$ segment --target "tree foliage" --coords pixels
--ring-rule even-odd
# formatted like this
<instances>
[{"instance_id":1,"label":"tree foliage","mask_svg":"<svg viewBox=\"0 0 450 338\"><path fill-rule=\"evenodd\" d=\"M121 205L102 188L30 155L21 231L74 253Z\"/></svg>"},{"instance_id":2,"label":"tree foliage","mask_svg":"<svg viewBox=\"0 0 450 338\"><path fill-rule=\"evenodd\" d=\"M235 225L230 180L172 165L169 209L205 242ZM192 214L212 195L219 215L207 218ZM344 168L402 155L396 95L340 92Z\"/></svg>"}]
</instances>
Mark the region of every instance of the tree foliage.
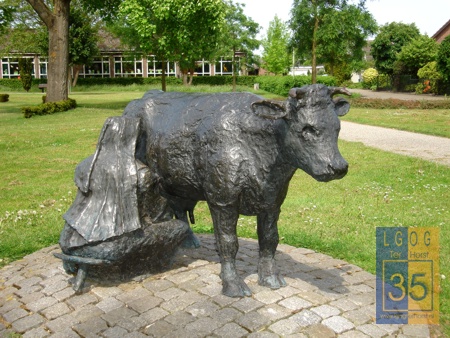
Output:
<instances>
[{"instance_id":1,"label":"tree foliage","mask_svg":"<svg viewBox=\"0 0 450 338\"><path fill-rule=\"evenodd\" d=\"M375 33L377 28L377 23L365 7L365 0L361 0L355 5L346 0L294 0L291 16L290 25L294 33L290 45L296 50L298 55L306 59L311 59L313 83L315 83L317 62L327 63L329 71L333 74L335 68L339 68L339 72L350 72L361 67L363 56L362 48L365 46L367 37Z\"/></svg>"},{"instance_id":2,"label":"tree foliage","mask_svg":"<svg viewBox=\"0 0 450 338\"><path fill-rule=\"evenodd\" d=\"M290 54L288 50L288 46L290 37L287 25L276 15L269 25L266 38L263 40L262 44L264 48L262 55L264 66L268 71L276 75L286 73L289 68L291 63Z\"/></svg>"},{"instance_id":3,"label":"tree foliage","mask_svg":"<svg viewBox=\"0 0 450 338\"><path fill-rule=\"evenodd\" d=\"M48 35L45 33L46 29L39 17L29 4L24 0L4 0L4 5L13 10L12 11L7 25L3 31L2 43L0 45L0 54L5 55L22 51L47 54L48 51L42 49L42 42L44 39L48 39ZM47 49L48 47L48 43L46 43ZM2 33L0 29L0 35Z\"/></svg>"},{"instance_id":4,"label":"tree foliage","mask_svg":"<svg viewBox=\"0 0 450 338\"><path fill-rule=\"evenodd\" d=\"M190 65L197 60L212 55L217 48L217 40L223 26L225 7L223 0L197 0L193 1L177 0L125 0L121 3L119 12L124 26L121 31L127 31L125 41L128 45L137 43L142 51L147 54L154 54L162 61L177 60L183 65ZM165 90L165 75L163 66L163 90Z\"/></svg>"},{"instance_id":5,"label":"tree foliage","mask_svg":"<svg viewBox=\"0 0 450 338\"><path fill-rule=\"evenodd\" d=\"M82 65L87 65L91 64L95 56L99 55L98 40L99 42L98 27L94 22L94 18L79 6L78 7L72 6L69 21L69 63L72 67L74 75L72 82L72 86L75 86L77 81L80 70Z\"/></svg>"},{"instance_id":6,"label":"tree foliage","mask_svg":"<svg viewBox=\"0 0 450 338\"><path fill-rule=\"evenodd\" d=\"M220 47L217 51L216 56L225 56L231 54L233 66L233 91L236 87L236 73L237 69L236 62L236 52L240 52L244 56L240 61L249 64L255 62L253 51L260 47L260 42L257 38L260 28L259 24L258 24L250 18L245 15L243 9L244 4L234 3L231 0L227 2L227 7L225 17L225 24L220 41Z\"/></svg>"},{"instance_id":7,"label":"tree foliage","mask_svg":"<svg viewBox=\"0 0 450 338\"><path fill-rule=\"evenodd\" d=\"M414 39L410 42L402 47L401 51L397 54L397 60L401 65L402 73L411 74L417 74L418 70L424 66L428 63L436 60L438 49L438 45L435 40L425 35L420 35L418 38Z\"/></svg>"},{"instance_id":8,"label":"tree foliage","mask_svg":"<svg viewBox=\"0 0 450 338\"><path fill-rule=\"evenodd\" d=\"M450 84L450 35L449 35L441 42L437 55L437 69L442 75L444 80L449 84Z\"/></svg>"},{"instance_id":9,"label":"tree foliage","mask_svg":"<svg viewBox=\"0 0 450 338\"><path fill-rule=\"evenodd\" d=\"M0 34L4 33L4 32L9 25L13 18L14 8L10 6L8 6L4 4L0 4Z\"/></svg>"},{"instance_id":10,"label":"tree foliage","mask_svg":"<svg viewBox=\"0 0 450 338\"><path fill-rule=\"evenodd\" d=\"M99 55L98 42L98 27L95 25L94 20L87 12L80 7L72 7L70 12L69 25L69 63L72 65L77 65L90 64L92 61L94 56Z\"/></svg>"},{"instance_id":11,"label":"tree foliage","mask_svg":"<svg viewBox=\"0 0 450 338\"><path fill-rule=\"evenodd\" d=\"M375 68L381 73L390 75L394 74L395 68L395 61L396 63L398 53L403 49L401 48L414 40L420 37L420 33L415 24L408 24L393 22L380 27L380 31L374 40L371 46L371 53L375 61Z\"/></svg>"}]
</instances>

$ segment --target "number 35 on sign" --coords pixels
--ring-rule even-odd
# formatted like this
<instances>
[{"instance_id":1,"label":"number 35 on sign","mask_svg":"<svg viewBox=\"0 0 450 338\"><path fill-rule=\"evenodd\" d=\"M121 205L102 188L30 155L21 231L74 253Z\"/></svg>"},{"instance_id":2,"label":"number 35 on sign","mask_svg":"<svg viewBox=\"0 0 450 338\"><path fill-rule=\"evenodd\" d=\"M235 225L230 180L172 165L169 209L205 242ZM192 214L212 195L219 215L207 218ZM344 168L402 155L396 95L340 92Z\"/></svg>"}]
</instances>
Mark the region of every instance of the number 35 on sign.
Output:
<instances>
[{"instance_id":1,"label":"number 35 on sign","mask_svg":"<svg viewBox=\"0 0 450 338\"><path fill-rule=\"evenodd\" d=\"M376 320L378 324L439 324L439 228L423 227L419 228L393 227L378 227L376 232L377 238L377 255L376 260L377 264L376 307Z\"/></svg>"}]
</instances>

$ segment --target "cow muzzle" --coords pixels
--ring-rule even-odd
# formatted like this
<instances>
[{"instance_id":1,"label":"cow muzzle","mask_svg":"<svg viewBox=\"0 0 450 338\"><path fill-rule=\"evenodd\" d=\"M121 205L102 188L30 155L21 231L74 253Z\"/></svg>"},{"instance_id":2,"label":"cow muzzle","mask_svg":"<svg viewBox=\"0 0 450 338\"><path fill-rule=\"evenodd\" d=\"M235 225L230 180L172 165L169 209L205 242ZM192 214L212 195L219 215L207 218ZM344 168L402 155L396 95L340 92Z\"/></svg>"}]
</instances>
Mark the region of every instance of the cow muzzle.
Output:
<instances>
[{"instance_id":1,"label":"cow muzzle","mask_svg":"<svg viewBox=\"0 0 450 338\"><path fill-rule=\"evenodd\" d=\"M344 160L337 164L329 164L327 168L327 172L323 174L312 176L318 181L323 182L327 182L329 181L343 178L347 173L348 171L348 163Z\"/></svg>"}]
</instances>

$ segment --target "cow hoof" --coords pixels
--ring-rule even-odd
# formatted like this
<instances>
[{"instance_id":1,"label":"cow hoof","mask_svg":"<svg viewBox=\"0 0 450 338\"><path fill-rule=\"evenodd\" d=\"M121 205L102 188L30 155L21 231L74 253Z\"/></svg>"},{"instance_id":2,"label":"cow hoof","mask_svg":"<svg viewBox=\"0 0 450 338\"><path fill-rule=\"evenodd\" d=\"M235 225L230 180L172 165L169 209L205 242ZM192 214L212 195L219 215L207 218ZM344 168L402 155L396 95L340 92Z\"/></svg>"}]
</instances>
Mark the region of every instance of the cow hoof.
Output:
<instances>
[{"instance_id":1,"label":"cow hoof","mask_svg":"<svg viewBox=\"0 0 450 338\"><path fill-rule=\"evenodd\" d=\"M192 248L192 249L201 247L200 246L200 242L198 238L192 233L189 233L182 243L181 246L184 248Z\"/></svg>"},{"instance_id":2,"label":"cow hoof","mask_svg":"<svg viewBox=\"0 0 450 338\"><path fill-rule=\"evenodd\" d=\"M239 281L235 281L223 282L223 286L222 293L226 296L236 298L236 297L240 297L251 296L251 291L244 281L240 280Z\"/></svg>"},{"instance_id":3,"label":"cow hoof","mask_svg":"<svg viewBox=\"0 0 450 338\"><path fill-rule=\"evenodd\" d=\"M287 285L287 284L283 277L277 274L273 274L273 275L263 277L259 276L258 280L258 284L262 286L268 287L272 289L278 289Z\"/></svg>"}]
</instances>

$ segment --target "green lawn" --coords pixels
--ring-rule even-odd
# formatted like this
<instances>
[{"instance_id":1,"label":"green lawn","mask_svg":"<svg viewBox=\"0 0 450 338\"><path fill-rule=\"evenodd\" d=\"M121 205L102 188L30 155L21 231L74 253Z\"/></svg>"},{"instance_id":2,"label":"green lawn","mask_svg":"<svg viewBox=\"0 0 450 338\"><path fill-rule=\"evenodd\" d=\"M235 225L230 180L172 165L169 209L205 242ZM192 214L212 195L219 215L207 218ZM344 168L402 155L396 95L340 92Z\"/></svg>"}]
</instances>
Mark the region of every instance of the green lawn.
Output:
<instances>
[{"instance_id":1,"label":"green lawn","mask_svg":"<svg viewBox=\"0 0 450 338\"><path fill-rule=\"evenodd\" d=\"M447 277L441 283L441 308L442 323L446 323L446 333L450 336L450 213L449 209L450 168L418 159L397 155L366 147L361 144L340 141L340 150L350 165L349 173L344 179L327 183L319 183L300 171L295 174L279 220L281 243L310 248L355 264L371 272L375 273L375 229L380 226L437 227L441 228L441 274ZM38 104L41 100L41 93L10 93L10 102L0 103L0 216L0 267L41 248L56 243L63 224L61 216L72 203L76 190L73 181L73 174L76 164L94 152L99 133L106 118L110 116L120 115L127 102L143 95L143 88L127 88L127 91L102 92L98 91L83 92L75 91L69 97L76 99L79 106L76 110L45 116L24 119L20 112L20 106ZM414 131L433 130L436 125L449 127L449 113L431 110L422 112L423 122L419 118L410 126ZM196 223L194 230L198 232L212 232L212 223L205 203L200 203L196 209ZM360 114L377 117L385 126L397 127L398 121L385 111L351 109L348 117ZM256 238L255 217L241 217L239 221L239 236Z\"/></svg>"},{"instance_id":2,"label":"green lawn","mask_svg":"<svg viewBox=\"0 0 450 338\"><path fill-rule=\"evenodd\" d=\"M399 109L395 110L391 109L378 109L378 110L362 108L352 108L350 113L342 118L344 120L358 123L391 128L432 135L450 138L450 110L445 110L437 109L429 110Z\"/></svg>"}]
</instances>

